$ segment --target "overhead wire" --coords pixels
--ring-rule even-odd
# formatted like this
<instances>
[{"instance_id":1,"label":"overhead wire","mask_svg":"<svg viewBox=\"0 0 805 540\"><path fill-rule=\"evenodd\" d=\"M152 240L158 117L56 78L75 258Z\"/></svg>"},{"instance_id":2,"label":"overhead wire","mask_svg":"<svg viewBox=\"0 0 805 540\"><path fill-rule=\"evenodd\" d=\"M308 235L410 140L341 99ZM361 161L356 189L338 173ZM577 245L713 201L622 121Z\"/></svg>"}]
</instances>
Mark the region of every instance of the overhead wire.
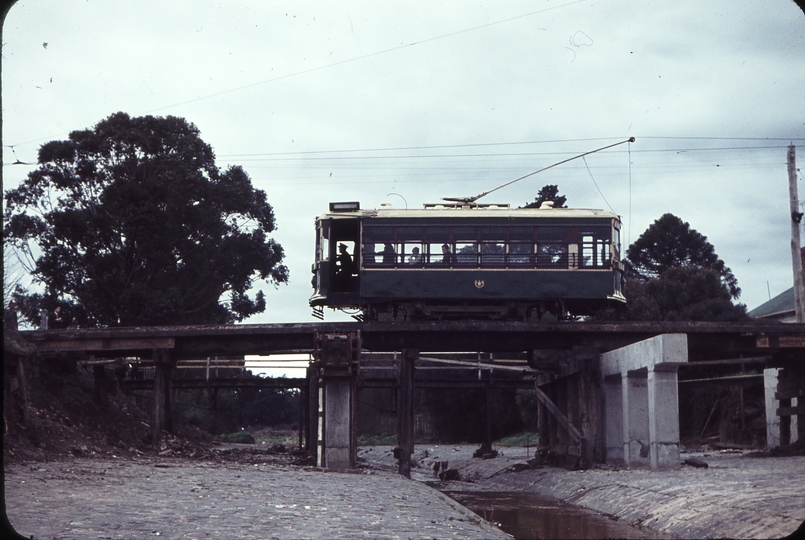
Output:
<instances>
[{"instance_id":1,"label":"overhead wire","mask_svg":"<svg viewBox=\"0 0 805 540\"><path fill-rule=\"evenodd\" d=\"M612 213L616 213L605 197L601 189L598 185L586 161L586 157L582 157L582 159L593 183L596 188L604 201L607 205Z\"/></svg>"}]
</instances>

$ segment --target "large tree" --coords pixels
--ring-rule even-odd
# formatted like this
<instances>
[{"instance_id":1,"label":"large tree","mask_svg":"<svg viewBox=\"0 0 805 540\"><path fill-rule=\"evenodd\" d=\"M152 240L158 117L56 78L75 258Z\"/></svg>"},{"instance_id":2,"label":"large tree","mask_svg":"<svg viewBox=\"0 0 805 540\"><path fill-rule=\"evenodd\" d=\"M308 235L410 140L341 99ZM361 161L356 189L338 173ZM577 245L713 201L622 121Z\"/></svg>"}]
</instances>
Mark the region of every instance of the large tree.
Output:
<instances>
[{"instance_id":1,"label":"large tree","mask_svg":"<svg viewBox=\"0 0 805 540\"><path fill-rule=\"evenodd\" d=\"M646 280L638 279L627 279L624 289L627 304L621 313L621 317L630 320L701 321L718 321L725 322L747 320L746 307L742 304L732 304L730 293L715 270L691 266L677 266L666 269L659 277Z\"/></svg>"},{"instance_id":2,"label":"large tree","mask_svg":"<svg viewBox=\"0 0 805 540\"><path fill-rule=\"evenodd\" d=\"M253 187L247 173L238 165L222 170L216 166L212 148L201 139L196 126L179 117L136 117L120 112L98 123L93 129L70 132L69 139L48 142L39 149L38 166L18 188L5 192L4 238L29 257L33 278L44 286L44 294L19 298L22 304L32 306L32 300L49 309L61 304L78 324L112 326L225 323L239 321L266 308L262 290L251 299L248 294L257 278L277 284L288 280L282 247L267 235L276 228L274 214L264 192ZM35 317L29 308L29 320Z\"/></svg>"},{"instance_id":3,"label":"large tree","mask_svg":"<svg viewBox=\"0 0 805 540\"><path fill-rule=\"evenodd\" d=\"M566 208L566 197L559 194L558 185L546 185L540 189L534 202L528 204L523 208L540 208L543 202L550 201L554 203L552 208Z\"/></svg>"},{"instance_id":4,"label":"large tree","mask_svg":"<svg viewBox=\"0 0 805 540\"><path fill-rule=\"evenodd\" d=\"M667 213L655 221L627 250L627 258L633 269L637 274L645 278L661 276L668 268L689 266L714 270L719 276L733 298L738 299L741 291L733 273L717 255L713 245L702 234L691 228L689 224L673 214Z\"/></svg>"}]
</instances>

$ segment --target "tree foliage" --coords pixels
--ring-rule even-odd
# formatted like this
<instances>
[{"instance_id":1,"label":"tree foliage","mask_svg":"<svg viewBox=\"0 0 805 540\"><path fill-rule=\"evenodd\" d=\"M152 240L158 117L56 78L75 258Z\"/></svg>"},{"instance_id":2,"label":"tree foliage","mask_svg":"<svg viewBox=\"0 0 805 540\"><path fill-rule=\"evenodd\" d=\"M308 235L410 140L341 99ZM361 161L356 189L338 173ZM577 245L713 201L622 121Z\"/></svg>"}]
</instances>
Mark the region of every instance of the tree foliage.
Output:
<instances>
[{"instance_id":1,"label":"tree foliage","mask_svg":"<svg viewBox=\"0 0 805 540\"><path fill-rule=\"evenodd\" d=\"M712 244L708 242L706 237L690 227L689 223L683 221L673 214L667 213L655 221L627 250L627 257L634 271L643 278L658 277L672 267L694 267L714 270L719 276L733 298L738 299L741 291L733 273L717 255Z\"/></svg>"},{"instance_id":2,"label":"tree foliage","mask_svg":"<svg viewBox=\"0 0 805 540\"><path fill-rule=\"evenodd\" d=\"M628 302L620 316L626 320L705 321L718 321L727 322L747 320L745 305L732 303L730 292L715 270L690 266L679 266L666 269L660 276L646 280L638 279L627 279L623 290Z\"/></svg>"},{"instance_id":3,"label":"tree foliage","mask_svg":"<svg viewBox=\"0 0 805 540\"><path fill-rule=\"evenodd\" d=\"M100 122L92 129L71 132L69 140L49 141L39 149L38 166L18 188L5 192L5 240L29 257L33 278L45 286L44 294L28 298L51 310L58 303L64 304L75 322L85 325L120 326L136 325L230 323L265 310L265 298L261 290L252 299L247 294L257 278L277 284L288 280L282 247L267 235L276 228L274 214L264 192L253 187L247 173L238 165L222 170L216 166L212 148L201 139L196 126L179 117L131 117L121 111Z\"/></svg>"},{"instance_id":4,"label":"tree foliage","mask_svg":"<svg viewBox=\"0 0 805 540\"><path fill-rule=\"evenodd\" d=\"M554 208L566 208L566 197L559 194L558 185L547 185L540 189L534 202L528 204L523 208L540 208L543 202L552 201Z\"/></svg>"}]
</instances>

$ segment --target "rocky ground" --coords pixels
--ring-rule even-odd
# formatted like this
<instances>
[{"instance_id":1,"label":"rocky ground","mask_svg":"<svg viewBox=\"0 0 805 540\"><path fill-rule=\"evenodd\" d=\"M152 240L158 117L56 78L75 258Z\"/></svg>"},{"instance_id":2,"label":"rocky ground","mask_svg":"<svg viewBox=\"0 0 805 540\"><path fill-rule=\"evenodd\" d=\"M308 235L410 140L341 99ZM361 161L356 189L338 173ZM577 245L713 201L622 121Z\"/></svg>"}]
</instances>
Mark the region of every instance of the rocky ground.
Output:
<instances>
[{"instance_id":1,"label":"rocky ground","mask_svg":"<svg viewBox=\"0 0 805 540\"><path fill-rule=\"evenodd\" d=\"M254 463L244 463L239 452L233 450L225 459L211 460L148 456L134 458L68 457L57 461L17 463L4 467L6 512L11 527L28 538L224 538L366 538L381 539L442 538L459 540L477 538L511 538L456 502L421 483L382 470L330 471L290 464L288 456L250 454Z\"/></svg>"}]
</instances>

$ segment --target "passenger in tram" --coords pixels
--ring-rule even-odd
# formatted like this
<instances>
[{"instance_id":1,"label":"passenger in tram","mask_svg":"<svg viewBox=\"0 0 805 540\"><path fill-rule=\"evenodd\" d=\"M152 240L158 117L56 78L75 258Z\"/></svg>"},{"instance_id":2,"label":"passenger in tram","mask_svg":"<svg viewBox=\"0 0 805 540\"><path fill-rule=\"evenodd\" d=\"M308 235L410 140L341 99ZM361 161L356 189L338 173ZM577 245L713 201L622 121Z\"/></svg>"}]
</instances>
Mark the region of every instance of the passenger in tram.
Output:
<instances>
[{"instance_id":1,"label":"passenger in tram","mask_svg":"<svg viewBox=\"0 0 805 540\"><path fill-rule=\"evenodd\" d=\"M408 264L414 265L422 263L421 262L421 258L420 251L419 247L413 247L411 256L409 256L407 260Z\"/></svg>"},{"instance_id":2,"label":"passenger in tram","mask_svg":"<svg viewBox=\"0 0 805 540\"><path fill-rule=\"evenodd\" d=\"M382 252L382 262L385 264L391 264L395 263L396 255L393 247L391 243L385 243L384 248Z\"/></svg>"},{"instance_id":3,"label":"passenger in tram","mask_svg":"<svg viewBox=\"0 0 805 540\"><path fill-rule=\"evenodd\" d=\"M455 261L454 255L451 253L450 248L448 244L442 244L442 264L450 265L454 263Z\"/></svg>"}]
</instances>

